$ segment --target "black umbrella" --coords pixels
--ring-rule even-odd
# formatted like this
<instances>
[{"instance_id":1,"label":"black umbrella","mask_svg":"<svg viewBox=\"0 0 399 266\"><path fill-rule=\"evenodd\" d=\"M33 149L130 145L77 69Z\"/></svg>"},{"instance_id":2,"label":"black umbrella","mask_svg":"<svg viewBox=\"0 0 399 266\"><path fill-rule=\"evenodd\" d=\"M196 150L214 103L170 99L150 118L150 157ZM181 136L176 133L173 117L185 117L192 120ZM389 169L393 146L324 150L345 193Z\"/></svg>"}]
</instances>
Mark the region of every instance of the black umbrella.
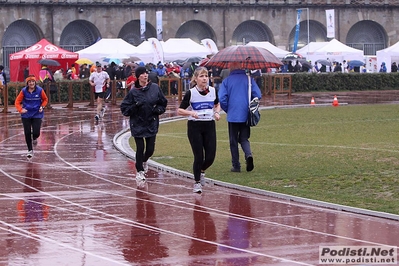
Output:
<instances>
[{"instance_id":1,"label":"black umbrella","mask_svg":"<svg viewBox=\"0 0 399 266\"><path fill-rule=\"evenodd\" d=\"M332 65L330 61L322 59L320 59L315 62L318 63L322 65L331 66Z\"/></svg>"},{"instance_id":2,"label":"black umbrella","mask_svg":"<svg viewBox=\"0 0 399 266\"><path fill-rule=\"evenodd\" d=\"M58 61L51 59L42 59L37 62L41 64L41 65L52 66L60 66L60 63Z\"/></svg>"},{"instance_id":3,"label":"black umbrella","mask_svg":"<svg viewBox=\"0 0 399 266\"><path fill-rule=\"evenodd\" d=\"M185 58L184 63L194 63L192 62L196 63L200 62L203 58L201 57L190 57L186 59Z\"/></svg>"},{"instance_id":4,"label":"black umbrella","mask_svg":"<svg viewBox=\"0 0 399 266\"><path fill-rule=\"evenodd\" d=\"M303 59L299 60L299 62L300 62L302 66L306 66L307 68L312 69L312 67L313 67L311 63Z\"/></svg>"},{"instance_id":5,"label":"black umbrella","mask_svg":"<svg viewBox=\"0 0 399 266\"><path fill-rule=\"evenodd\" d=\"M190 67L191 65L191 63L189 62L185 62L182 66L183 69L186 69Z\"/></svg>"},{"instance_id":6,"label":"black umbrella","mask_svg":"<svg viewBox=\"0 0 399 266\"><path fill-rule=\"evenodd\" d=\"M185 63L187 62L184 60L179 59L174 61L175 62L179 65L181 66Z\"/></svg>"},{"instance_id":7,"label":"black umbrella","mask_svg":"<svg viewBox=\"0 0 399 266\"><path fill-rule=\"evenodd\" d=\"M297 53L293 52L291 53L287 53L289 54L285 55L283 59L286 60L292 60L299 59L303 58L302 55L301 55Z\"/></svg>"}]
</instances>

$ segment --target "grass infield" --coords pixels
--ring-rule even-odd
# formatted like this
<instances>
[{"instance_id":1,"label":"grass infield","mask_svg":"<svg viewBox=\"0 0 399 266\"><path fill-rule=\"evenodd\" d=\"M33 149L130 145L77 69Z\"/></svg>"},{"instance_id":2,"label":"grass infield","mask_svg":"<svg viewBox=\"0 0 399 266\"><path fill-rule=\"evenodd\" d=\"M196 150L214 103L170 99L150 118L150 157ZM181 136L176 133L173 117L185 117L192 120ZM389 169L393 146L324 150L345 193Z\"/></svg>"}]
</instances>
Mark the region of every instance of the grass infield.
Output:
<instances>
[{"instance_id":1,"label":"grass infield","mask_svg":"<svg viewBox=\"0 0 399 266\"><path fill-rule=\"evenodd\" d=\"M395 214L399 214L399 105L387 104L383 105L359 105L332 107L317 107L262 110L261 123L251 129L251 147L253 152L255 168L252 172L246 172L243 152L240 148L242 173L230 173L231 161L228 139L227 124L225 114L217 124L217 155L214 163L206 172L207 177L218 180L266 190L339 204ZM193 156L186 134L186 120L162 124L158 133L155 153L152 159L160 163L192 173Z\"/></svg>"}]
</instances>

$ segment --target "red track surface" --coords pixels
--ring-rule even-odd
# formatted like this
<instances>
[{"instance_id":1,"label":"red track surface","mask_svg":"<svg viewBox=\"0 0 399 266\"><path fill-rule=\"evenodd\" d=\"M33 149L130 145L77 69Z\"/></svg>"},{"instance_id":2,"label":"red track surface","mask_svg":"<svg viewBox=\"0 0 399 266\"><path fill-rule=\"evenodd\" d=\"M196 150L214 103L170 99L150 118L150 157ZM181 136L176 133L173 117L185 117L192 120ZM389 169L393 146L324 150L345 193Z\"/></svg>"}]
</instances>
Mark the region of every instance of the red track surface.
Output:
<instances>
[{"instance_id":1,"label":"red track surface","mask_svg":"<svg viewBox=\"0 0 399 266\"><path fill-rule=\"evenodd\" d=\"M33 265L37 266L58 265L219 265L317 265L319 260L319 246L350 246L399 245L399 221L354 214L311 206L207 184L202 196L192 193L192 180L150 168L147 184L144 188L136 188L134 162L115 149L112 142L115 134L128 126L128 121L120 115L119 107L109 105L103 121L96 125L93 118L94 108L82 106L73 110L61 107L46 111L42 132L33 159L26 160L26 147L19 115L15 113L0 114L0 148L1 152L0 181L0 265ZM280 94L275 99L265 97L263 105L310 104L311 97L315 96L316 104L332 102L331 94L294 95L290 99ZM390 102L399 100L399 93L395 91L387 94L363 92L367 97L358 94L338 95L338 101L350 103ZM171 101L168 116L173 116L177 104Z\"/></svg>"}]
</instances>

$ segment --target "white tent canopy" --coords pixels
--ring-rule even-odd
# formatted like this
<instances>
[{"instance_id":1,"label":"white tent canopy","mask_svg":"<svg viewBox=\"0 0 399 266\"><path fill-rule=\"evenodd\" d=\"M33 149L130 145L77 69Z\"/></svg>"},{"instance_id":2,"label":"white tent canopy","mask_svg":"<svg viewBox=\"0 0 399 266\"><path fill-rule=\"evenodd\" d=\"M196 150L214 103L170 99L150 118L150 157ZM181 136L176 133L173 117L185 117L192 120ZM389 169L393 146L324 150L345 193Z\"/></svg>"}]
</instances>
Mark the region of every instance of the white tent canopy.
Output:
<instances>
[{"instance_id":1,"label":"white tent canopy","mask_svg":"<svg viewBox=\"0 0 399 266\"><path fill-rule=\"evenodd\" d=\"M158 63L156 59L155 60L154 49L150 41L144 41L139 45L136 47L143 53L148 55L144 56L140 57L140 58L145 64L150 63L154 63L154 64ZM163 46L164 41L160 41L161 45Z\"/></svg>"},{"instance_id":2,"label":"white tent canopy","mask_svg":"<svg viewBox=\"0 0 399 266\"><path fill-rule=\"evenodd\" d=\"M162 44L164 53L164 58L165 62L169 62L177 60L184 60L190 57L200 57L205 58L209 54L209 50L202 45L195 42L189 38L170 38Z\"/></svg>"},{"instance_id":3,"label":"white tent canopy","mask_svg":"<svg viewBox=\"0 0 399 266\"><path fill-rule=\"evenodd\" d=\"M154 49L149 41L145 41L136 47L119 38L115 39L103 39L88 47L77 52L80 58L88 58L94 62L97 61L101 62L105 58L112 54L114 59L116 54L120 54L124 57L129 56L134 56L140 58L145 63L156 63L154 57ZM171 62L177 60L184 60L191 57L200 57L204 58L209 54L209 50L203 45L199 44L188 38L171 38L165 42L161 42L163 53L164 62Z\"/></svg>"},{"instance_id":4,"label":"white tent canopy","mask_svg":"<svg viewBox=\"0 0 399 266\"><path fill-rule=\"evenodd\" d=\"M312 54L317 50L323 47L329 43L330 42L310 42L310 43L300 49L299 49L295 52L307 58L308 56Z\"/></svg>"},{"instance_id":5,"label":"white tent canopy","mask_svg":"<svg viewBox=\"0 0 399 266\"><path fill-rule=\"evenodd\" d=\"M162 47L164 62L172 62L178 60L184 60L191 57L200 57L204 58L210 53L209 49L202 45L195 42L188 38L172 38L164 42L160 40ZM154 51L150 41L145 41L136 47L140 50L139 51L145 54L149 54L146 56L140 57L144 63L158 63L154 56Z\"/></svg>"},{"instance_id":6,"label":"white tent canopy","mask_svg":"<svg viewBox=\"0 0 399 266\"><path fill-rule=\"evenodd\" d=\"M377 66L381 66L382 62L385 62L387 70L387 72L391 72L391 66L392 62L396 62L398 65L399 61L399 42L398 42L393 45L384 49L380 50L379 49L376 53L377 59Z\"/></svg>"},{"instance_id":7,"label":"white tent canopy","mask_svg":"<svg viewBox=\"0 0 399 266\"><path fill-rule=\"evenodd\" d=\"M343 62L343 60L349 61L352 60L359 60L364 61L364 54L362 50L355 49L344 44L335 39L333 39L327 44L316 50L312 53L307 53L307 60L314 62L319 59L325 59L331 61Z\"/></svg>"},{"instance_id":8,"label":"white tent canopy","mask_svg":"<svg viewBox=\"0 0 399 266\"><path fill-rule=\"evenodd\" d=\"M271 52L273 54L278 58L282 59L283 57L289 53L290 52L279 48L267 41L262 41L264 42L250 42L245 45L259 47L264 48Z\"/></svg>"},{"instance_id":9,"label":"white tent canopy","mask_svg":"<svg viewBox=\"0 0 399 266\"><path fill-rule=\"evenodd\" d=\"M102 62L103 59L109 57L111 54L113 58L119 54L123 57L130 56L135 56L141 59L149 56L147 51L142 51L136 47L132 45L120 38L112 38L108 39L102 39L90 46L77 52L79 54L79 58L87 58L93 61L93 62L97 61Z\"/></svg>"}]
</instances>

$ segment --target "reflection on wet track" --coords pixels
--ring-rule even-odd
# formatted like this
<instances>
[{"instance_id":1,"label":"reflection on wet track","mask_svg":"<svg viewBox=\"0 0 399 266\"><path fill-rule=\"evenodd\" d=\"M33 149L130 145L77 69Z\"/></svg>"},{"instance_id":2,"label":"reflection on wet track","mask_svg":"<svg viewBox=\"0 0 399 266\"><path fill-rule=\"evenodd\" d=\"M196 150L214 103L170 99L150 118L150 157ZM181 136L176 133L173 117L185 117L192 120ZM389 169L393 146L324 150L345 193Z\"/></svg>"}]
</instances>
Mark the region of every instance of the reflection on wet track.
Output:
<instances>
[{"instance_id":1,"label":"reflection on wet track","mask_svg":"<svg viewBox=\"0 0 399 266\"><path fill-rule=\"evenodd\" d=\"M136 184L134 162L116 150L112 143L113 135L129 126L127 119L121 116L118 107L109 105L103 121L95 125L93 108L82 105L78 108L70 109L59 107L46 111L41 136L32 159L27 161L25 143L19 115L14 112L0 115L0 149L1 153L0 176L0 265L86 265L241 265L318 265L319 245L332 245L368 246L373 245L397 245L399 237L399 221L346 213L305 205L207 184L206 192L201 196L191 192L192 181L166 172L160 172L150 168L148 180L144 185ZM168 116L174 116L173 103Z\"/></svg>"}]
</instances>

